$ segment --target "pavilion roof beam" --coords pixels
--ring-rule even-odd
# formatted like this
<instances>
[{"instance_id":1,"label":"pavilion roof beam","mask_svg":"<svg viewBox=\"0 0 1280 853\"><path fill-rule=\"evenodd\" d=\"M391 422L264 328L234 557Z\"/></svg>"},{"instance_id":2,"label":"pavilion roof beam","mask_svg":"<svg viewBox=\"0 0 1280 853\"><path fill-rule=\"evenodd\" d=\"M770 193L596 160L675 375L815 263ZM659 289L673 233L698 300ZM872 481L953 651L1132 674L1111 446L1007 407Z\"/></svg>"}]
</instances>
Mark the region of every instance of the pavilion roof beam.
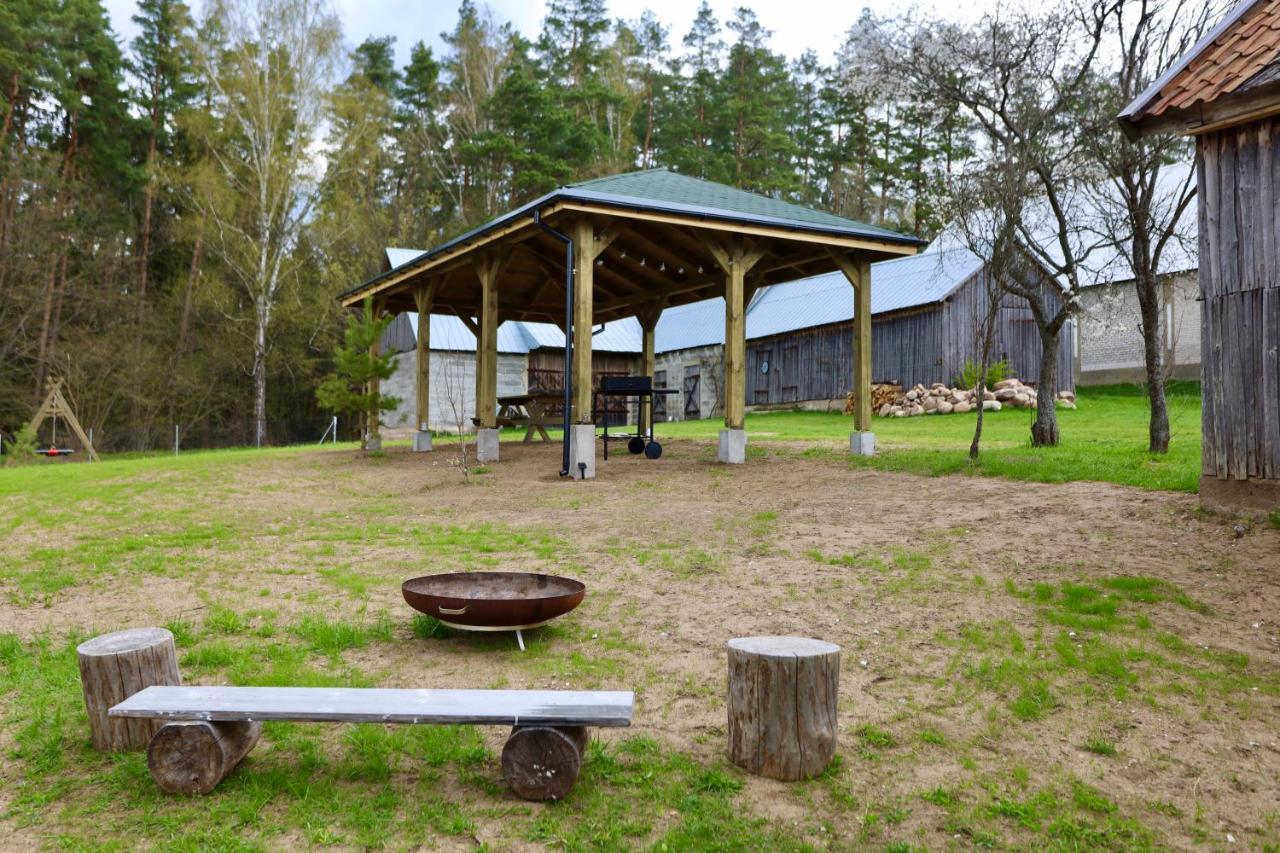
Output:
<instances>
[{"instance_id":1,"label":"pavilion roof beam","mask_svg":"<svg viewBox=\"0 0 1280 853\"><path fill-rule=\"evenodd\" d=\"M631 284L626 278L606 266L595 268L594 287L611 297L624 298L628 292L641 292L643 288L638 288ZM563 262L543 254L543 250L540 244L528 243L524 244L524 249L541 261L549 264L558 262L561 266Z\"/></svg>"},{"instance_id":2,"label":"pavilion roof beam","mask_svg":"<svg viewBox=\"0 0 1280 853\"><path fill-rule=\"evenodd\" d=\"M672 272L670 278L674 279L682 268L690 276L695 274L700 262L691 260L681 254L661 245L641 228L639 223L633 223L625 232L620 242L623 249L635 256L637 248L642 258L652 256L668 266Z\"/></svg>"}]
</instances>

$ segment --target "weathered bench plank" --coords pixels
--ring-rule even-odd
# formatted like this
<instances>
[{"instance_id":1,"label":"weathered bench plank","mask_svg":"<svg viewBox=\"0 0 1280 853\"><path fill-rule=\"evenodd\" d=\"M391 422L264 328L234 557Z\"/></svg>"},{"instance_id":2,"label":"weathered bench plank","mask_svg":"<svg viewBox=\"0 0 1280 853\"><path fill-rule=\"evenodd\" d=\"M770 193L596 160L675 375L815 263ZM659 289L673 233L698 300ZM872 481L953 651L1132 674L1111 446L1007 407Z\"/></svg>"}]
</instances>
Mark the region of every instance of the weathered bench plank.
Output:
<instances>
[{"instance_id":1,"label":"weathered bench plank","mask_svg":"<svg viewBox=\"0 0 1280 853\"><path fill-rule=\"evenodd\" d=\"M300 721L366 723L586 726L599 727L629 727L633 712L634 694L629 691L454 690L442 689L242 687L204 686L173 687L153 686L138 692L108 711L112 717L218 721Z\"/></svg>"}]
</instances>

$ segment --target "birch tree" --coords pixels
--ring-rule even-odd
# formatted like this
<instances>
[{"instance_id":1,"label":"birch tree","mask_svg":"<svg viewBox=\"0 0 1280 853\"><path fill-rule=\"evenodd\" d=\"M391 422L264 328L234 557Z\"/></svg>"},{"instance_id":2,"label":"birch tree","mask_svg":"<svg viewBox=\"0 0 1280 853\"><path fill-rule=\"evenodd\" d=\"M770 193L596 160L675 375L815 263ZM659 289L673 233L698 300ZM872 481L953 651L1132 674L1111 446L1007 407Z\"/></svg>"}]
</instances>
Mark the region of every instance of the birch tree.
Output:
<instances>
[{"instance_id":1,"label":"birch tree","mask_svg":"<svg viewBox=\"0 0 1280 853\"><path fill-rule=\"evenodd\" d=\"M238 287L249 309L252 358L254 439L260 445L266 438L267 365L273 320L296 262L294 246L320 195L322 173L316 144L325 118L327 99L342 58L340 21L325 0L211 0L204 29L200 62L213 93L209 121L200 126L210 168L204 179L195 184L193 204L205 218L210 231L208 243Z\"/></svg>"}]
</instances>

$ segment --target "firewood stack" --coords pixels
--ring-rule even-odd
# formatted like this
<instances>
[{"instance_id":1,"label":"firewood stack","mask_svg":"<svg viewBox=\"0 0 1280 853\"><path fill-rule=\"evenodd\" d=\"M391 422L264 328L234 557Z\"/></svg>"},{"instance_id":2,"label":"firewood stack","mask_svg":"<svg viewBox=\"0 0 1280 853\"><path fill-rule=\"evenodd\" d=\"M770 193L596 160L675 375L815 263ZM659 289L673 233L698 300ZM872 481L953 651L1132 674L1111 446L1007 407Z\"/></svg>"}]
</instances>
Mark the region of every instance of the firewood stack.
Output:
<instances>
[{"instance_id":1,"label":"firewood stack","mask_svg":"<svg viewBox=\"0 0 1280 853\"><path fill-rule=\"evenodd\" d=\"M871 394L872 410L877 411L886 403L891 405L902 399L904 394L902 386L896 383L878 383L872 385ZM852 391L847 394L844 410L844 415L853 415L855 408L856 395Z\"/></svg>"}]
</instances>

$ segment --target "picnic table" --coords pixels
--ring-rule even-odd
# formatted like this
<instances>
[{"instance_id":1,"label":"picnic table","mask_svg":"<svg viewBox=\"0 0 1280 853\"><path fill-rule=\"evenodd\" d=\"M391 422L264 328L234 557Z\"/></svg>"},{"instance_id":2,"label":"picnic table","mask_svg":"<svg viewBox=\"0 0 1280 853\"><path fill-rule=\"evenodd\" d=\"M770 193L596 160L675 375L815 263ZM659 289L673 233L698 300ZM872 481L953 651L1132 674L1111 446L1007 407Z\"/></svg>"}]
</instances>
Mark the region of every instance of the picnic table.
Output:
<instances>
[{"instance_id":1,"label":"picnic table","mask_svg":"<svg viewBox=\"0 0 1280 853\"><path fill-rule=\"evenodd\" d=\"M561 421L554 413L556 406L563 404L563 392L536 392L499 397L497 400L499 408L497 422L500 427L516 428L524 426L526 430L522 443L526 444L531 442L536 431L544 441L551 441L545 427L559 425Z\"/></svg>"}]
</instances>

